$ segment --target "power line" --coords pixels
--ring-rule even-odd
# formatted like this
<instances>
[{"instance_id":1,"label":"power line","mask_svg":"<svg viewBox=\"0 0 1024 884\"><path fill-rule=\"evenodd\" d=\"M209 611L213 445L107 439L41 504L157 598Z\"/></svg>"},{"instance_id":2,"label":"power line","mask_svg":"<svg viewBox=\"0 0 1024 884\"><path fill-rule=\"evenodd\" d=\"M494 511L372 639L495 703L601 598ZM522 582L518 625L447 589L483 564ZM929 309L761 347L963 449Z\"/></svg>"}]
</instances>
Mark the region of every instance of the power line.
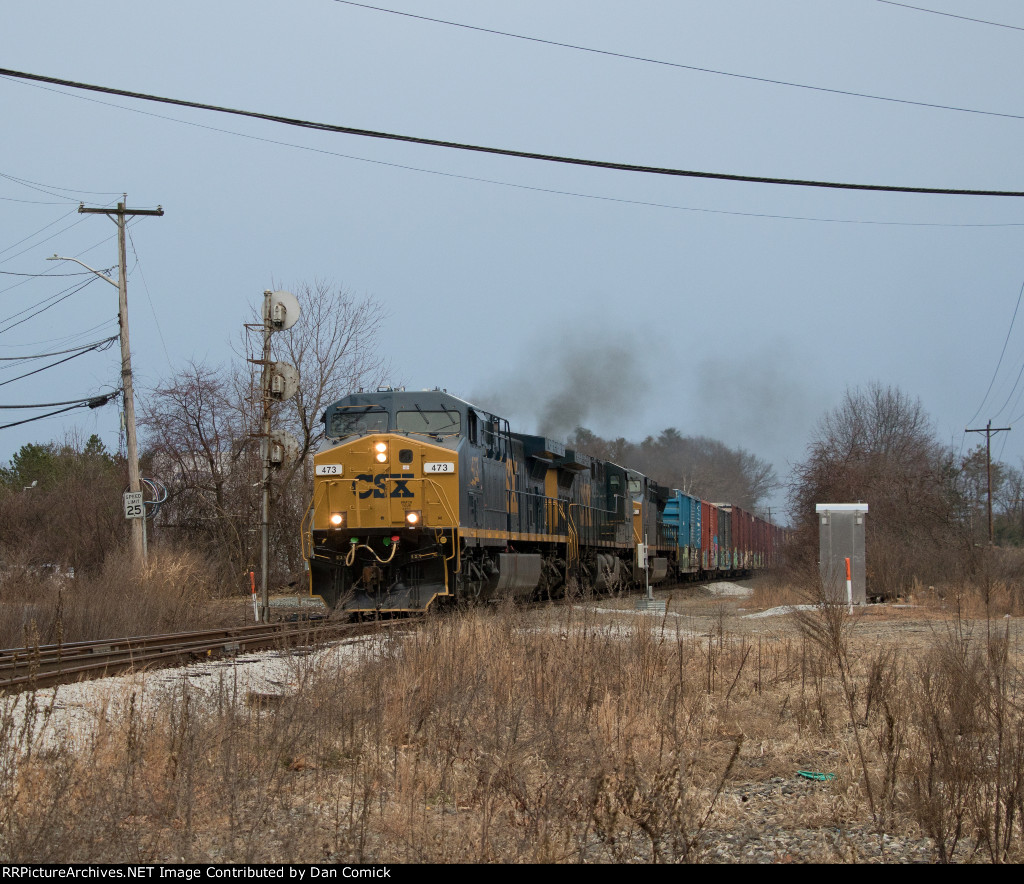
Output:
<instances>
[{"instance_id":1,"label":"power line","mask_svg":"<svg viewBox=\"0 0 1024 884\"><path fill-rule=\"evenodd\" d=\"M40 245L84 222L86 218L81 218L47 237L20 251L3 259L0 264L6 263ZM73 214L77 214L77 209L65 214L29 235L0 251L0 255L28 241ZM21 284L21 282L0 291L0 293Z\"/></svg>"},{"instance_id":2,"label":"power line","mask_svg":"<svg viewBox=\"0 0 1024 884\"><path fill-rule=\"evenodd\" d=\"M11 202L15 202L23 204L42 205L66 205L74 202L73 200L51 201L29 200L0 196L0 200Z\"/></svg>"},{"instance_id":3,"label":"power line","mask_svg":"<svg viewBox=\"0 0 1024 884\"><path fill-rule=\"evenodd\" d=\"M0 249L0 255L16 247L38 235L54 225L59 223L71 215L76 213L77 210L72 210L46 225L31 234L3 249ZM11 259L5 259L4 263ZM80 221L75 223L81 223Z\"/></svg>"},{"instance_id":4,"label":"power line","mask_svg":"<svg viewBox=\"0 0 1024 884\"><path fill-rule=\"evenodd\" d=\"M991 392L1003 360L1021 302L1024 295L1024 283L1022 283L1015 308L1007 334L999 359L988 388L984 397L975 413L967 423L973 423L984 407ZM1010 394L1011 398L1016 387L1016 382ZM1003 409L993 416L997 418ZM1017 381L1019 383L1020 377L1019 375ZM1005 410L1006 405L1002 406Z\"/></svg>"},{"instance_id":5,"label":"power line","mask_svg":"<svg viewBox=\"0 0 1024 884\"><path fill-rule=\"evenodd\" d=\"M15 319L36 308L46 304L56 298L67 293L73 294L85 287L86 284L93 281L97 278L94 276L92 281L87 279L80 282L73 283L67 287L36 302L6 317L0 318L0 325Z\"/></svg>"},{"instance_id":6,"label":"power line","mask_svg":"<svg viewBox=\"0 0 1024 884\"><path fill-rule=\"evenodd\" d=\"M74 257L79 257L108 242L116 237L116 233L103 238L92 245L78 252ZM79 223L84 223L84 218L80 220L34 245L39 245L55 237L68 230ZM31 281L30 279L23 279L20 281L0 290L0 295ZM3 263L29 251L36 246L29 246L29 247L5 260L0 262ZM132 228L143 219L137 219L129 224ZM107 273L113 268L106 268ZM58 276L61 274L52 274Z\"/></svg>"},{"instance_id":7,"label":"power line","mask_svg":"<svg viewBox=\"0 0 1024 884\"><path fill-rule=\"evenodd\" d=\"M993 416L993 418L999 417L1007 408L1016 391L1024 373L1024 363L1021 368L1013 385L1005 401L1001 407ZM1020 400L1020 393L1011 410L1015 410Z\"/></svg>"},{"instance_id":8,"label":"power line","mask_svg":"<svg viewBox=\"0 0 1024 884\"><path fill-rule=\"evenodd\" d=\"M114 335L103 340L90 344L59 351L41 354L36 354L28 356L6 357L0 357L0 361L26 361L41 358L47 358L52 356L61 355L79 350L90 350L100 345L109 343L118 339L118 335ZM66 404L68 403L51 403L53 405Z\"/></svg>"},{"instance_id":9,"label":"power line","mask_svg":"<svg viewBox=\"0 0 1024 884\"><path fill-rule=\"evenodd\" d=\"M83 405L97 400L97 398L106 398L118 395L122 391L119 389L108 394L102 394L101 397L94 396L86 397L81 397L77 399L61 402L33 404L0 405L0 409L5 410L18 409L44 408L71 405Z\"/></svg>"},{"instance_id":10,"label":"power line","mask_svg":"<svg viewBox=\"0 0 1024 884\"><path fill-rule=\"evenodd\" d=\"M14 344L9 343L2 345L8 349L19 347L34 347L49 344L61 343L66 344L70 344L76 340L95 333L100 329L111 324L117 322L116 316L106 319L92 327L69 335L65 335L61 337L32 342L25 342Z\"/></svg>"},{"instance_id":11,"label":"power line","mask_svg":"<svg viewBox=\"0 0 1024 884\"><path fill-rule=\"evenodd\" d=\"M0 323L11 322L5 327L0 329L0 334L3 334L46 311L66 299L81 291L86 287L94 283L98 277L94 276L92 279L86 280L45 299L0 321ZM16 322L11 321L37 307L41 308Z\"/></svg>"},{"instance_id":12,"label":"power line","mask_svg":"<svg viewBox=\"0 0 1024 884\"><path fill-rule=\"evenodd\" d=\"M107 404L119 391L115 391L114 393L108 394L85 401L46 414L0 426L0 430L18 426L60 414L81 407L87 407L94 409Z\"/></svg>"},{"instance_id":13,"label":"power line","mask_svg":"<svg viewBox=\"0 0 1024 884\"><path fill-rule=\"evenodd\" d=\"M130 230L128 230L128 237L131 248L136 261L136 266L139 270L143 283L154 320L169 367L173 368L160 323L156 313L151 294L144 273L138 253L134 244L134 240Z\"/></svg>"},{"instance_id":14,"label":"power line","mask_svg":"<svg viewBox=\"0 0 1024 884\"><path fill-rule=\"evenodd\" d=\"M0 275L6 275L22 277L41 278L74 277L91 275L87 272L63 273L29 273L5 271L0 271ZM110 272L111 267L105 272Z\"/></svg>"},{"instance_id":15,"label":"power line","mask_svg":"<svg viewBox=\"0 0 1024 884\"><path fill-rule=\"evenodd\" d=\"M56 190L65 191L71 193L91 195L117 195L116 192L96 191L69 188L28 180L0 172L0 177L22 185L31 189L47 188L50 190ZM49 195L60 196L60 194L50 193ZM45 190L42 192L49 192Z\"/></svg>"},{"instance_id":16,"label":"power line","mask_svg":"<svg viewBox=\"0 0 1024 884\"><path fill-rule=\"evenodd\" d=\"M334 0L336 3L477 32L615 58L768 84L858 98L943 110L1013 119L1024 119L1024 115L1006 113L906 99L812 85L691 65L643 56L634 55L541 38L447 20L346 0Z\"/></svg>"},{"instance_id":17,"label":"power line","mask_svg":"<svg viewBox=\"0 0 1024 884\"><path fill-rule=\"evenodd\" d=\"M890 221L832 218L735 211L702 207L694 207L548 188L391 162L279 140L209 125L114 103L83 95L78 95L25 80L21 85L46 91L71 98L204 130L260 142L348 160L437 176L534 192L629 205L670 210L748 218L838 224L907 227L976 228L1022 227L1024 222L989 222L981 223Z\"/></svg>"},{"instance_id":18,"label":"power line","mask_svg":"<svg viewBox=\"0 0 1024 884\"><path fill-rule=\"evenodd\" d=\"M876 0L876 2L940 16L946 17L1019 31L1024 31L1024 27L1017 26L950 13L932 9L915 6L893 0ZM336 2L344 2L344 0L336 0Z\"/></svg>"},{"instance_id":19,"label":"power line","mask_svg":"<svg viewBox=\"0 0 1024 884\"><path fill-rule=\"evenodd\" d=\"M30 251L38 246L55 238L66 232L79 224L83 223L87 219L83 218L57 231L44 239L43 239L0 261L0 264L6 263ZM111 236L105 238L99 242L78 254L84 254L85 252L97 247L112 238ZM23 280L22 282L13 284L5 289L0 290L0 293L6 292L27 282L27 280ZM43 230L40 230L19 242L25 242L27 240L37 235ZM66 215L57 221L67 217ZM52 225L47 225L47 227L52 226ZM13 248L14 246L8 247ZM16 245L21 243L16 243Z\"/></svg>"},{"instance_id":20,"label":"power line","mask_svg":"<svg viewBox=\"0 0 1024 884\"><path fill-rule=\"evenodd\" d=\"M104 350L108 348L113 340L117 340L117 336L105 342L89 347L48 365L36 369L19 376L0 382L0 387L34 375L67 362L84 355L89 352Z\"/></svg>"},{"instance_id":21,"label":"power line","mask_svg":"<svg viewBox=\"0 0 1024 884\"><path fill-rule=\"evenodd\" d=\"M81 219L59 230L47 237L19 251L0 261L0 263L6 263L28 252L42 244L51 240L61 235L79 224L84 222L85 219Z\"/></svg>"},{"instance_id":22,"label":"power line","mask_svg":"<svg viewBox=\"0 0 1024 884\"><path fill-rule=\"evenodd\" d=\"M142 93L0 68L0 75L42 82L95 92L263 120L300 128L466 151L586 167L669 176L793 186L864 191L966 196L1024 197L1024 192L899 186L849 183L710 172L640 165L523 151L369 130L237 109Z\"/></svg>"},{"instance_id":23,"label":"power line","mask_svg":"<svg viewBox=\"0 0 1024 884\"><path fill-rule=\"evenodd\" d=\"M1022 388L1018 395L1010 412L1015 412L1019 406L1022 398L1024 395L1024 388ZM1018 414L1011 420L1008 422L1015 423L1024 417L1024 412ZM1022 371L1024 371L1024 367L1022 367Z\"/></svg>"},{"instance_id":24,"label":"power line","mask_svg":"<svg viewBox=\"0 0 1024 884\"><path fill-rule=\"evenodd\" d=\"M0 295L31 282L34 277L20 279L22 280L0 290ZM107 242L115 236L111 235L78 254L80 255ZM62 274L40 274L39 276L44 278L49 276L58 277L65 276ZM108 273L114 268L105 268L104 271ZM66 274L69 276L78 276L78 274ZM84 276L89 274L81 274ZM65 227L65 230L70 229ZM31 247L27 251L29 251Z\"/></svg>"}]
</instances>

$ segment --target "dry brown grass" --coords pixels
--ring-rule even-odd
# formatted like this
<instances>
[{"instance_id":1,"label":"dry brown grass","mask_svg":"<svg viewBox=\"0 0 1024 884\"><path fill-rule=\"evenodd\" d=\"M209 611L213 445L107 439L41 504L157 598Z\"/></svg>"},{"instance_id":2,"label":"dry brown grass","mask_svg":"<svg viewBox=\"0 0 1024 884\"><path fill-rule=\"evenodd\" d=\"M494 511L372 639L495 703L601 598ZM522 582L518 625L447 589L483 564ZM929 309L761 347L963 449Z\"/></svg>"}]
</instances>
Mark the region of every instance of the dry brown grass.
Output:
<instances>
[{"instance_id":1,"label":"dry brown grass","mask_svg":"<svg viewBox=\"0 0 1024 884\"><path fill-rule=\"evenodd\" d=\"M151 552L146 570L137 569L129 552L122 548L108 554L99 573L71 577L53 570L9 563L0 576L0 647L14 647L36 643L45 644L183 630L207 625L209 601L222 595L213 567L194 552L163 549Z\"/></svg>"},{"instance_id":2,"label":"dry brown grass","mask_svg":"<svg viewBox=\"0 0 1024 884\"><path fill-rule=\"evenodd\" d=\"M805 604L813 600L815 593L807 588L799 581L791 579L782 573L771 573L758 576L750 581L752 591L750 601L751 606L762 610L785 605Z\"/></svg>"},{"instance_id":3,"label":"dry brown grass","mask_svg":"<svg viewBox=\"0 0 1024 884\"><path fill-rule=\"evenodd\" d=\"M882 856L889 834L912 840L927 859L1000 861L1024 859L1024 684L1020 682L1018 620L926 618L919 647L902 643L898 618L878 632L872 614L851 617L832 607L756 634L736 629L734 615L644 617L558 603L539 610L481 609L432 620L410 635L363 643L359 657L340 667L295 659L295 691L279 698L245 698L227 681L207 700L185 686L154 707L132 693L115 700L92 739L76 748L35 738L10 710L0 714L0 861L488 862L616 862L762 858L848 861ZM800 780L797 769L835 773L829 783ZM785 849L764 845L767 836L789 839Z\"/></svg>"}]
</instances>

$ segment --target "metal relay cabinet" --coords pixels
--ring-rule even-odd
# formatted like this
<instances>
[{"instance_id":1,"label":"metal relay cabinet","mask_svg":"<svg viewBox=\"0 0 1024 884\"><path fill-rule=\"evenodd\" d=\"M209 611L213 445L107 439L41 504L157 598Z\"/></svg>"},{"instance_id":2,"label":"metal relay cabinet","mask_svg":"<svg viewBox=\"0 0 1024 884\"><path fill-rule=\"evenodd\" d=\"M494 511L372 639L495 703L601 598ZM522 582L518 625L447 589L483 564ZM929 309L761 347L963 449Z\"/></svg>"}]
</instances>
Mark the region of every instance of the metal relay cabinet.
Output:
<instances>
[{"instance_id":1,"label":"metal relay cabinet","mask_svg":"<svg viewBox=\"0 0 1024 884\"><path fill-rule=\"evenodd\" d=\"M819 567L825 597L828 602L836 604L865 604L867 599L865 560L865 527L868 503L845 504L833 503L816 504L819 529Z\"/></svg>"}]
</instances>

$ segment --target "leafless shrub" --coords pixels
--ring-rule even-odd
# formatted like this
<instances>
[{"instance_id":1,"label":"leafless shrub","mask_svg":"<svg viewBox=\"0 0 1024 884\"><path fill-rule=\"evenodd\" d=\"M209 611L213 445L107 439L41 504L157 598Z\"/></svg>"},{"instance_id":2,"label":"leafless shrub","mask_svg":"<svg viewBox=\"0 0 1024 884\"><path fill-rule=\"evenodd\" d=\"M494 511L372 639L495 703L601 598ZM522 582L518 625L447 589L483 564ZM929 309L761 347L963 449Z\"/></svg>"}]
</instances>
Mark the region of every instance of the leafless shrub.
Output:
<instances>
[{"instance_id":1,"label":"leafless shrub","mask_svg":"<svg viewBox=\"0 0 1024 884\"><path fill-rule=\"evenodd\" d=\"M152 552L147 570L139 570L129 549L120 548L108 555L100 572L72 577L62 573L45 573L36 568L23 568L15 572L9 571L0 587L0 605L6 613L0 624L0 645L7 647L23 646L28 628L39 643L48 644L197 628L208 624L210 600L223 594L217 568L195 553L187 551L177 552L170 548Z\"/></svg>"},{"instance_id":2,"label":"leafless shrub","mask_svg":"<svg viewBox=\"0 0 1024 884\"><path fill-rule=\"evenodd\" d=\"M0 582L4 577L4 571L20 567L73 569L76 574L99 568L108 550L120 543L126 533L120 496L126 485L126 468L119 459L107 453L98 438L94 436L86 441L74 438L46 445L26 445L15 455L9 468L0 468Z\"/></svg>"}]
</instances>

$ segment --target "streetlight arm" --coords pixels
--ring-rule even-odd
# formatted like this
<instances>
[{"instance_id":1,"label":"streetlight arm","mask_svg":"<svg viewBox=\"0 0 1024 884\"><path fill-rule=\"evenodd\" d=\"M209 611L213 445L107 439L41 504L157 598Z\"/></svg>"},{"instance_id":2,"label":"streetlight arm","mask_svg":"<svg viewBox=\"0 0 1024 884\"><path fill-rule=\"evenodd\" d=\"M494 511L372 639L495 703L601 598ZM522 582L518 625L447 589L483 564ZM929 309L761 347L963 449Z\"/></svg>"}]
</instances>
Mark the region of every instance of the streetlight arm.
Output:
<instances>
[{"instance_id":1,"label":"streetlight arm","mask_svg":"<svg viewBox=\"0 0 1024 884\"><path fill-rule=\"evenodd\" d=\"M116 288L119 288L119 283L103 273L87 265L76 258L68 257L61 257L55 254L45 260L52 260L71 261L78 264L106 281Z\"/></svg>"}]
</instances>

